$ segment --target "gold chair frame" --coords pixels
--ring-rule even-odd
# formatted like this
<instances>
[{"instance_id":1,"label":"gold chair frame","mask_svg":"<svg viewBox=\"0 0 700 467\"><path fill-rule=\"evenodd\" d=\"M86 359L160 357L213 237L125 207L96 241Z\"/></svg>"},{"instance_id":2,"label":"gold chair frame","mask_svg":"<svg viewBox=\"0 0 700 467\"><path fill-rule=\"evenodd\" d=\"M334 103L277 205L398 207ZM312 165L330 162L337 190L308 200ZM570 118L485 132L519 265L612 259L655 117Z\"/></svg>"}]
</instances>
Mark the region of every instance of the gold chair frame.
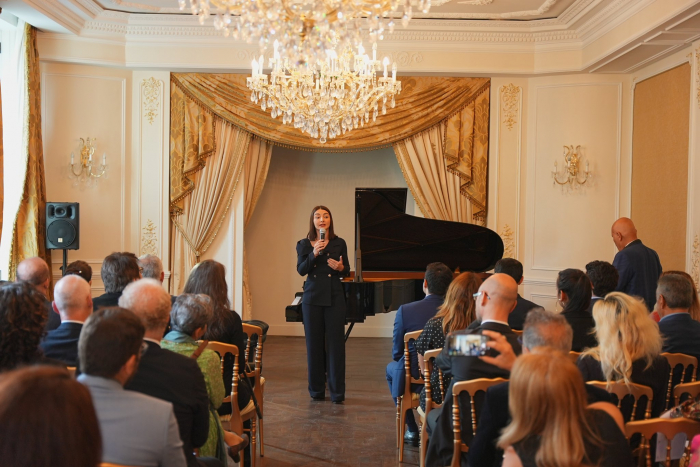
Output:
<instances>
[{"instance_id":1,"label":"gold chair frame","mask_svg":"<svg viewBox=\"0 0 700 467\"><path fill-rule=\"evenodd\" d=\"M404 334L404 357L405 379L405 385L404 394L397 398L397 445L399 449L399 462L403 462L404 439L403 432L405 426L406 414L408 410L413 410L419 406L419 398L412 395L411 388L411 384L425 384L423 378L416 379L411 376L411 362L409 348L409 344L411 340L417 340L423 330L419 330Z\"/></svg>"},{"instance_id":2,"label":"gold chair frame","mask_svg":"<svg viewBox=\"0 0 700 467\"><path fill-rule=\"evenodd\" d=\"M666 358L671 369L667 386L666 407L670 408L669 402L671 401L672 390L673 388L672 384L674 371L678 365L682 365L682 371L680 380L680 384L683 384L688 367L692 365L694 370L691 377L691 383L696 381L696 376L698 365L697 358L692 356L680 353L662 353L661 355Z\"/></svg>"},{"instance_id":3,"label":"gold chair frame","mask_svg":"<svg viewBox=\"0 0 700 467\"><path fill-rule=\"evenodd\" d=\"M425 460L427 453L427 446L429 439L426 427L426 423L427 417L431 410L441 407L443 404L435 404L432 400L432 393L431 376L434 366L434 359L442 352L442 348L438 348L426 352L424 356L424 367L423 378L425 382L425 409L424 413L420 414L420 423L421 427L420 434L419 463L419 467L425 467ZM440 391L444 402L445 392L444 382L442 370L439 370Z\"/></svg>"},{"instance_id":4,"label":"gold chair frame","mask_svg":"<svg viewBox=\"0 0 700 467\"><path fill-rule=\"evenodd\" d=\"M667 419L655 418L655 419L627 422L625 428L625 433L628 438L637 433L642 435L641 453L644 455L645 462L647 467L651 467L652 465L648 440L656 433L661 433L667 438L666 451L666 457L665 466L671 467L671 443L674 437L680 433L685 433L689 441L696 435L700 434L700 423L685 418ZM690 455L690 448L689 443L683 456L689 463Z\"/></svg>"},{"instance_id":5,"label":"gold chair frame","mask_svg":"<svg viewBox=\"0 0 700 467\"><path fill-rule=\"evenodd\" d=\"M609 384L603 381L590 381L586 384L597 387L617 396L618 400L617 407L621 410L621 404L624 397L629 395L633 397L634 401L630 419L625 422L634 421L638 402L641 397L646 396L647 402L645 410L644 419L647 420L651 418L651 408L653 404L653 392L650 387L633 383L626 384L623 382L614 382Z\"/></svg>"},{"instance_id":6,"label":"gold chair frame","mask_svg":"<svg viewBox=\"0 0 700 467\"><path fill-rule=\"evenodd\" d=\"M257 428L258 434L260 457L264 457L263 427L264 409L264 388L265 380L261 375L262 370L263 342L262 343L263 332L261 327L243 323L243 331L248 337L245 352L245 358L247 365L245 371L248 378L254 382L253 391L260 413L263 418L258 418ZM255 348L254 367L250 366L251 335L257 335L257 343Z\"/></svg>"},{"instance_id":7,"label":"gold chair frame","mask_svg":"<svg viewBox=\"0 0 700 467\"><path fill-rule=\"evenodd\" d=\"M677 405L680 401L680 397L684 394L689 394L691 398L695 399L700 393L700 382L696 382L684 383L676 385L673 391L673 405Z\"/></svg>"}]
</instances>

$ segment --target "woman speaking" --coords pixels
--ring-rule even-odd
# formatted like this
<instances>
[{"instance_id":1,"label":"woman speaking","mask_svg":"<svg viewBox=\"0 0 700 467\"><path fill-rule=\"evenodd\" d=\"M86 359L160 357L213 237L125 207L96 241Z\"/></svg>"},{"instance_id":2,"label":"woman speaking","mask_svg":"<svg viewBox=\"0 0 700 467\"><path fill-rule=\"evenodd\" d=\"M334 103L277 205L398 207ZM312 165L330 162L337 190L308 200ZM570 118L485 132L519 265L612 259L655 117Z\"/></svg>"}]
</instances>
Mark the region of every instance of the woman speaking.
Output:
<instances>
[{"instance_id":1,"label":"woman speaking","mask_svg":"<svg viewBox=\"0 0 700 467\"><path fill-rule=\"evenodd\" d=\"M302 303L303 320L306 338L309 391L311 398L316 401L325 400L325 387L326 359L328 363L328 384L332 402L339 404L344 401L345 385L345 348L344 343L345 309L345 297L340 278L349 273L349 263L347 257L347 246L343 239L335 235L331 212L326 206L315 206L311 213L308 236L297 243L297 270L300 275L306 275Z\"/></svg>"}]
</instances>

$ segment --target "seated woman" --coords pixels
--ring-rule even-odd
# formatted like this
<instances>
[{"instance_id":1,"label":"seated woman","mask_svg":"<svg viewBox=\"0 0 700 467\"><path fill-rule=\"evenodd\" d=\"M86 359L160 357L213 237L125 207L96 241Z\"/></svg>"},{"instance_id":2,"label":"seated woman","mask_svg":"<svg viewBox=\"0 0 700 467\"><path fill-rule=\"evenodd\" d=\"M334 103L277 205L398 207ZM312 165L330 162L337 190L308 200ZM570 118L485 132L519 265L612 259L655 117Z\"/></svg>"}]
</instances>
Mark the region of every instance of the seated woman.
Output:
<instances>
[{"instance_id":1,"label":"seated woman","mask_svg":"<svg viewBox=\"0 0 700 467\"><path fill-rule=\"evenodd\" d=\"M422 374L424 370L424 363L423 356L427 351L444 347L446 333L465 329L476 319L475 304L473 294L477 292L482 281L475 273L465 272L455 278L451 283L446 293L445 299L437 314L427 322L422 332L416 342L416 348L419 355L419 362ZM442 404L442 397L439 381L439 369L434 366L430 378L432 399L435 404ZM420 408L425 411L425 387L420 394ZM451 381L451 376L444 375L444 389L448 387Z\"/></svg>"},{"instance_id":2,"label":"seated woman","mask_svg":"<svg viewBox=\"0 0 700 467\"><path fill-rule=\"evenodd\" d=\"M589 311L592 294L592 286L590 280L583 271L575 269L566 269L559 272L557 280L557 287L558 299L563 308L562 315L567 319L573 330L573 338L572 351L581 352L585 349L596 346L597 342L594 333L594 321Z\"/></svg>"},{"instance_id":3,"label":"seated woman","mask_svg":"<svg viewBox=\"0 0 700 467\"><path fill-rule=\"evenodd\" d=\"M670 368L666 359L661 355L662 339L657 324L649 316L649 312L642 301L619 292L612 292L594 305L593 315L598 346L584 352L577 363L585 381L596 381L635 383L651 387L653 392L653 404L651 408L651 417L658 417L664 408L666 401L666 391ZM636 419L643 419L645 404L639 404ZM623 404L623 411L627 419L631 412L631 408Z\"/></svg>"},{"instance_id":4,"label":"seated woman","mask_svg":"<svg viewBox=\"0 0 700 467\"><path fill-rule=\"evenodd\" d=\"M245 368L245 342L246 336L243 331L242 321L239 315L231 309L223 264L213 260L203 260L192 269L184 288L183 293L192 294L205 294L212 300L213 314L207 326L206 332L201 338L211 341L220 342L237 346L239 350L239 370ZM238 387L238 405L241 410L250 402L252 390L246 379L242 379ZM227 355L225 359L224 376L226 397L231 393L232 370L231 355ZM219 410L220 415L231 414L230 406L226 405Z\"/></svg>"},{"instance_id":5,"label":"seated woman","mask_svg":"<svg viewBox=\"0 0 700 467\"><path fill-rule=\"evenodd\" d=\"M235 461L239 460L239 451L247 445L247 439L230 432L223 430L217 410L222 404L225 395L223 378L220 370L221 361L217 353L211 350L204 350L197 358L197 362L203 374L210 402L210 410L209 435L205 444L201 447L199 453L201 457L215 457L226 465L226 451ZM162 342L162 348L190 357L198 350L199 345L196 341L204 335L208 324L212 320L213 310L212 301L207 295L181 294L176 300L172 307L170 317L172 330L166 334Z\"/></svg>"},{"instance_id":6,"label":"seated woman","mask_svg":"<svg viewBox=\"0 0 700 467\"><path fill-rule=\"evenodd\" d=\"M503 467L581 466L624 467L633 465L632 452L623 432L624 424L621 414L615 406L606 402L599 402L587 406L587 395L581 375L568 357L558 352L541 349L518 357L513 368L509 385L509 408L512 422L504 429L497 445L505 451Z\"/></svg>"}]
</instances>

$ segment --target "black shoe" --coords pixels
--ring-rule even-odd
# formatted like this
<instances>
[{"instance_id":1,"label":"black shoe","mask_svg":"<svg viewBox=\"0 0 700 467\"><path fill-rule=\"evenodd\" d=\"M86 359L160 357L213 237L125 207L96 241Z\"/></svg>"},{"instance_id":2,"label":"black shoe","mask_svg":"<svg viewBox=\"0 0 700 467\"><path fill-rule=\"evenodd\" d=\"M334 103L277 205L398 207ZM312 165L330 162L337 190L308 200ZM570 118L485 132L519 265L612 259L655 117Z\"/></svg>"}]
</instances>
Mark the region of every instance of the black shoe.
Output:
<instances>
[{"instance_id":1,"label":"black shoe","mask_svg":"<svg viewBox=\"0 0 700 467\"><path fill-rule=\"evenodd\" d=\"M325 401L325 396L313 396L311 397L312 401Z\"/></svg>"},{"instance_id":2,"label":"black shoe","mask_svg":"<svg viewBox=\"0 0 700 467\"><path fill-rule=\"evenodd\" d=\"M419 432L414 432L407 430L406 431L404 437L405 442L410 444L415 447L419 447Z\"/></svg>"},{"instance_id":3,"label":"black shoe","mask_svg":"<svg viewBox=\"0 0 700 467\"><path fill-rule=\"evenodd\" d=\"M332 402L333 404L337 404L341 405L344 404L344 399L341 399L337 400L333 400Z\"/></svg>"}]
</instances>

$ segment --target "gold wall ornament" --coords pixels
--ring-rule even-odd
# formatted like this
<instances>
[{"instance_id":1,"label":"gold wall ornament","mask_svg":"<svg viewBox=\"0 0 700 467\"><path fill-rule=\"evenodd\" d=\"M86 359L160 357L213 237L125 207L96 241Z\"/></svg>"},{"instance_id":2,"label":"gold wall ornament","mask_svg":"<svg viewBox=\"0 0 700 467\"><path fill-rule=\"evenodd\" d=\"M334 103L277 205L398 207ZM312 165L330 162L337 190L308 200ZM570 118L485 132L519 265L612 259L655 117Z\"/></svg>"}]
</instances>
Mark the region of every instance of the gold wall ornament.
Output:
<instances>
[{"instance_id":1,"label":"gold wall ornament","mask_svg":"<svg viewBox=\"0 0 700 467\"><path fill-rule=\"evenodd\" d=\"M691 270L690 274L695 284L696 288L700 288L700 239L697 233L694 238L693 244L693 248L691 256Z\"/></svg>"},{"instance_id":2,"label":"gold wall ornament","mask_svg":"<svg viewBox=\"0 0 700 467\"><path fill-rule=\"evenodd\" d=\"M500 233L502 239L504 244L504 249L503 258L515 258L515 234L508 224L505 224L503 228Z\"/></svg>"},{"instance_id":3,"label":"gold wall ornament","mask_svg":"<svg viewBox=\"0 0 700 467\"><path fill-rule=\"evenodd\" d=\"M157 227L152 220L148 219L146 225L142 229L141 244L140 255L150 254L158 257L157 236Z\"/></svg>"},{"instance_id":4,"label":"gold wall ornament","mask_svg":"<svg viewBox=\"0 0 700 467\"><path fill-rule=\"evenodd\" d=\"M696 95L699 108L700 106L700 47L695 49L695 60L696 82Z\"/></svg>"},{"instance_id":5,"label":"gold wall ornament","mask_svg":"<svg viewBox=\"0 0 700 467\"><path fill-rule=\"evenodd\" d=\"M79 159L77 165L75 162L75 157L73 152L71 152L70 160L69 175L75 180L74 185L81 183L92 184L94 179L100 178L105 175L107 170L106 157L106 153L103 153L101 164L93 172L93 157L96 150L96 138L87 137L86 139L80 138Z\"/></svg>"},{"instance_id":6,"label":"gold wall ornament","mask_svg":"<svg viewBox=\"0 0 700 467\"><path fill-rule=\"evenodd\" d=\"M573 187L583 185L589 180L591 173L589 170L589 162L586 161L583 181L578 177L581 172L579 167L581 159L580 155L581 147L579 144L575 149L573 145L569 146L564 146L563 156L565 160L564 171L560 174L558 170L556 159L551 173L553 180L553 186L559 185Z\"/></svg>"},{"instance_id":7,"label":"gold wall ornament","mask_svg":"<svg viewBox=\"0 0 700 467\"><path fill-rule=\"evenodd\" d=\"M500 88L501 94L503 118L503 122L510 131L513 127L517 122L519 107L519 100L521 88L511 83Z\"/></svg>"},{"instance_id":8,"label":"gold wall ornament","mask_svg":"<svg viewBox=\"0 0 700 467\"><path fill-rule=\"evenodd\" d=\"M143 107L144 117L148 120L149 124L152 124L157 116L160 108L162 81L152 77L143 80L141 87L142 89Z\"/></svg>"}]
</instances>

